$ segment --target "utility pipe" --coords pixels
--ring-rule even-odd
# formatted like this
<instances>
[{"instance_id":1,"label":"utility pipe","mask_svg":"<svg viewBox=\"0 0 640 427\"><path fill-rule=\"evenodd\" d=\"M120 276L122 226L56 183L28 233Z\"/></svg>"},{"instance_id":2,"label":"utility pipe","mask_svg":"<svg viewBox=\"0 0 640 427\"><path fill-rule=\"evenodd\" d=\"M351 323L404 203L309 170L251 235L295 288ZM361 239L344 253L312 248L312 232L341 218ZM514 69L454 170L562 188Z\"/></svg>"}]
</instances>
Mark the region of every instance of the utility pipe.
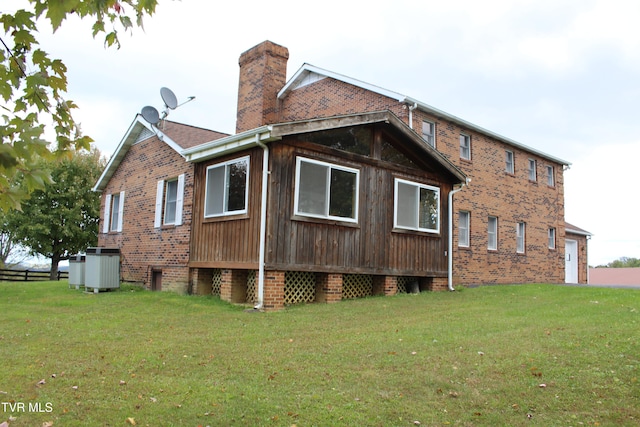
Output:
<instances>
[{"instance_id":1,"label":"utility pipe","mask_svg":"<svg viewBox=\"0 0 640 427\"><path fill-rule=\"evenodd\" d=\"M455 291L453 284L452 276L453 266L453 195L463 189L465 185L468 185L471 180L470 178L467 178L466 182L461 184L458 188L454 188L453 190L449 192L448 199L448 267L448 287L449 291Z\"/></svg>"},{"instance_id":2,"label":"utility pipe","mask_svg":"<svg viewBox=\"0 0 640 427\"><path fill-rule=\"evenodd\" d=\"M266 229L267 203L267 196L269 173L268 167L269 161L269 147L260 141L260 135L258 132L255 137L256 139L256 144L263 149L262 179L261 196L260 232L259 239L259 258L258 281L258 299L257 303L254 307L254 309L259 310L263 308L264 292L264 267L265 263Z\"/></svg>"},{"instance_id":3,"label":"utility pipe","mask_svg":"<svg viewBox=\"0 0 640 427\"><path fill-rule=\"evenodd\" d=\"M414 105L410 105L408 106L409 114L409 126L412 130L413 128L413 110L414 110L418 107L417 103L412 104Z\"/></svg>"}]
</instances>

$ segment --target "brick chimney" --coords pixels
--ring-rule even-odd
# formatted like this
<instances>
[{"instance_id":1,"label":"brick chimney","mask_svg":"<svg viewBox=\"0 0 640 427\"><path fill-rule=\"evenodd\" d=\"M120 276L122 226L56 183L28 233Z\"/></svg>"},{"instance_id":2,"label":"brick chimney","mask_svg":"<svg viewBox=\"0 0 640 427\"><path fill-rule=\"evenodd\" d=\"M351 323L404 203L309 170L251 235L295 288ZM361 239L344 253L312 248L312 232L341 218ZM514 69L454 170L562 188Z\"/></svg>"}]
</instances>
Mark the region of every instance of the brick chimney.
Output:
<instances>
[{"instance_id":1,"label":"brick chimney","mask_svg":"<svg viewBox=\"0 0 640 427\"><path fill-rule=\"evenodd\" d=\"M242 53L239 59L240 71L238 97L236 131L238 133L267 124L271 124L277 122L277 94L286 82L286 69L289 56L288 49L268 41L264 42Z\"/></svg>"}]
</instances>

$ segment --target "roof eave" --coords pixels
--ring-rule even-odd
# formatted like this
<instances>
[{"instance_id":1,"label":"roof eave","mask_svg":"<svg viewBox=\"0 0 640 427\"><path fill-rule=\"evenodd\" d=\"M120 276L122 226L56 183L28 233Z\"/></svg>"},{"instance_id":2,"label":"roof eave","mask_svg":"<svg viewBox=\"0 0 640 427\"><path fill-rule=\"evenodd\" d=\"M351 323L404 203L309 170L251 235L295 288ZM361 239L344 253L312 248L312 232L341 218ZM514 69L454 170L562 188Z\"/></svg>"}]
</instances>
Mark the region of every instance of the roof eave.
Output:
<instances>
[{"instance_id":1,"label":"roof eave","mask_svg":"<svg viewBox=\"0 0 640 427\"><path fill-rule=\"evenodd\" d=\"M305 76L310 73L314 73L335 79L393 99L399 102L417 106L421 110L440 118L453 122L467 129L481 133L504 143L531 153L548 160L564 166L569 166L572 164L567 161L548 154L486 129L410 97L337 73L305 63L298 70L278 93L278 99L284 98L298 83Z\"/></svg>"},{"instance_id":2,"label":"roof eave","mask_svg":"<svg viewBox=\"0 0 640 427\"><path fill-rule=\"evenodd\" d=\"M372 92L377 93L395 100L399 102L406 98L404 95L346 76L341 74L317 67L305 62L278 93L277 98L282 99L307 73L314 73L335 79L364 89Z\"/></svg>"},{"instance_id":3,"label":"roof eave","mask_svg":"<svg viewBox=\"0 0 640 427\"><path fill-rule=\"evenodd\" d=\"M159 139L167 144L175 151L180 154L181 149L179 145L158 128L152 125L142 118L141 114L137 114L135 118L129 127L114 153L109 160L106 166L98 180L92 189L95 192L102 192L115 172L131 146L135 143L139 135L135 130L144 127L155 134Z\"/></svg>"},{"instance_id":4,"label":"roof eave","mask_svg":"<svg viewBox=\"0 0 640 427\"><path fill-rule=\"evenodd\" d=\"M261 143L269 142L281 138L272 136L272 126L267 125L261 127L201 144L195 147L183 150L180 152L187 162L199 162L218 157L227 154L258 146Z\"/></svg>"},{"instance_id":5,"label":"roof eave","mask_svg":"<svg viewBox=\"0 0 640 427\"><path fill-rule=\"evenodd\" d=\"M467 129L481 133L504 143L526 151L546 159L564 166L569 166L572 164L567 161L548 154L523 144L504 136L476 125L458 117L445 112L422 102L410 97L405 97L402 102L407 104L416 105L421 110L435 116L457 124Z\"/></svg>"}]
</instances>

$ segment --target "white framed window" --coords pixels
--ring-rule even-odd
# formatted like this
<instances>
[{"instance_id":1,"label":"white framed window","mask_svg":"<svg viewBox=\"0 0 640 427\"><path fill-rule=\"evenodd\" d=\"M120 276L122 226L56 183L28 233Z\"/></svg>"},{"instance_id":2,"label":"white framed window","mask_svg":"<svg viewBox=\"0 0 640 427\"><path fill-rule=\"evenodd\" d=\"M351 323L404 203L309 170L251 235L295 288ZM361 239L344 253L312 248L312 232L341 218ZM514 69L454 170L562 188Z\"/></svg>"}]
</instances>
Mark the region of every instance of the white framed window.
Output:
<instances>
[{"instance_id":1,"label":"white framed window","mask_svg":"<svg viewBox=\"0 0 640 427\"><path fill-rule=\"evenodd\" d=\"M297 157L296 167L294 211L296 215L352 222L358 222L358 208L359 170L347 167L301 157Z\"/></svg>"},{"instance_id":2,"label":"white framed window","mask_svg":"<svg viewBox=\"0 0 640 427\"><path fill-rule=\"evenodd\" d=\"M546 166L547 176L547 185L551 186L552 188L555 184L554 171L554 167L550 165L548 165Z\"/></svg>"},{"instance_id":3,"label":"white framed window","mask_svg":"<svg viewBox=\"0 0 640 427\"><path fill-rule=\"evenodd\" d=\"M514 163L514 155L512 151L506 150L505 153L505 161L506 165L505 167L505 171L510 174L514 174L515 170Z\"/></svg>"},{"instance_id":4,"label":"white framed window","mask_svg":"<svg viewBox=\"0 0 640 427\"><path fill-rule=\"evenodd\" d=\"M488 250L498 250L498 218L494 216L489 216L488 219Z\"/></svg>"},{"instance_id":5,"label":"white framed window","mask_svg":"<svg viewBox=\"0 0 640 427\"><path fill-rule=\"evenodd\" d=\"M549 228L548 231L548 248L551 249L555 249L556 247L556 229L554 228Z\"/></svg>"},{"instance_id":6,"label":"white framed window","mask_svg":"<svg viewBox=\"0 0 640 427\"><path fill-rule=\"evenodd\" d=\"M470 213L466 211L459 211L458 218L458 246L463 247L470 247Z\"/></svg>"},{"instance_id":7,"label":"white framed window","mask_svg":"<svg viewBox=\"0 0 640 427\"><path fill-rule=\"evenodd\" d=\"M105 204L103 228L103 233L116 232L121 232L123 225L123 218L124 206L125 192L123 191L118 193L108 194L105 197Z\"/></svg>"},{"instance_id":8,"label":"white framed window","mask_svg":"<svg viewBox=\"0 0 640 427\"><path fill-rule=\"evenodd\" d=\"M516 226L516 252L519 253L524 253L525 251L525 232L526 224L523 222L518 222Z\"/></svg>"},{"instance_id":9,"label":"white framed window","mask_svg":"<svg viewBox=\"0 0 640 427\"><path fill-rule=\"evenodd\" d=\"M528 159L528 176L530 181L537 181L537 163L535 159Z\"/></svg>"},{"instance_id":10,"label":"white framed window","mask_svg":"<svg viewBox=\"0 0 640 427\"><path fill-rule=\"evenodd\" d=\"M157 183L157 188L155 210L155 216L154 227L158 228L164 225L182 225L183 200L184 194L184 179L185 175L182 174L176 178L169 180L159 180Z\"/></svg>"},{"instance_id":11,"label":"white framed window","mask_svg":"<svg viewBox=\"0 0 640 427\"><path fill-rule=\"evenodd\" d=\"M397 178L395 179L394 202L394 227L427 232L438 233L440 225L440 188Z\"/></svg>"},{"instance_id":12,"label":"white framed window","mask_svg":"<svg viewBox=\"0 0 640 427\"><path fill-rule=\"evenodd\" d=\"M250 160L249 156L240 158L217 164L208 167L206 174L206 183L204 216L205 218L239 214L243 214L247 212L248 199L249 171Z\"/></svg>"},{"instance_id":13,"label":"white framed window","mask_svg":"<svg viewBox=\"0 0 640 427\"><path fill-rule=\"evenodd\" d=\"M435 148L435 124L426 120L422 122L422 136L425 141L431 146Z\"/></svg>"},{"instance_id":14,"label":"white framed window","mask_svg":"<svg viewBox=\"0 0 640 427\"><path fill-rule=\"evenodd\" d=\"M471 160L471 139L469 135L464 134L460 134L460 157L463 159L467 160Z\"/></svg>"}]
</instances>

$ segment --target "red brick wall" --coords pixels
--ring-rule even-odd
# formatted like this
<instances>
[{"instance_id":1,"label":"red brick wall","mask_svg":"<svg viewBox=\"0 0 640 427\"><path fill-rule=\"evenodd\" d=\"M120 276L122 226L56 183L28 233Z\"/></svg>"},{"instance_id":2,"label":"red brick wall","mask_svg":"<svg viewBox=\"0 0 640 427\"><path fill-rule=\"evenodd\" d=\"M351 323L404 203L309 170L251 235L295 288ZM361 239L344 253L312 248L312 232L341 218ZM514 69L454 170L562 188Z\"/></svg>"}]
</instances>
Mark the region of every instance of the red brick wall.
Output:
<instances>
[{"instance_id":1,"label":"red brick wall","mask_svg":"<svg viewBox=\"0 0 640 427\"><path fill-rule=\"evenodd\" d=\"M436 123L436 148L461 169L471 180L470 185L454 195L454 283L461 284L496 283L520 283L543 282L560 283L564 281L564 193L562 165L480 134L417 111L414 115L414 127L420 132L423 118ZM458 246L458 214L462 210L470 213L470 244L468 248ZM488 236L487 229L489 216L498 217L498 251L488 250ZM518 222L526 222L525 254L516 253L516 226ZM471 161L460 159L460 133L471 135ZM513 151L515 162L514 174L506 173L505 150ZM530 181L528 175L528 159L536 159L537 181ZM556 249L548 249L548 228L556 228ZM547 185L546 165L553 166L555 175L553 188Z\"/></svg>"},{"instance_id":2,"label":"red brick wall","mask_svg":"<svg viewBox=\"0 0 640 427\"><path fill-rule=\"evenodd\" d=\"M339 302L342 298L342 291L343 279L342 274L328 273L316 273L316 301L330 303Z\"/></svg>"},{"instance_id":3,"label":"red brick wall","mask_svg":"<svg viewBox=\"0 0 640 427\"><path fill-rule=\"evenodd\" d=\"M501 283L560 282L564 281L564 193L562 165L513 147L497 140L418 110L413 110L413 129L421 135L422 119L436 123L436 148L465 173L472 180L469 186L454 196L454 284ZM409 124L409 113L407 107L396 100L330 78L326 78L289 92L280 102L280 122L371 111L390 110ZM461 209L471 213L470 248L458 248L458 213ZM498 217L498 251L487 250L487 223L489 215ZM525 255L516 253L516 222L526 222ZM459 138L461 132L471 136L471 161L460 159ZM508 148L515 156L515 175L505 173L505 152ZM536 159L537 165L537 183L528 179L528 158ZM557 244L555 250L549 250L547 242L547 234L550 227L556 228ZM555 186L549 187L546 182L546 165L554 166Z\"/></svg>"},{"instance_id":4,"label":"red brick wall","mask_svg":"<svg viewBox=\"0 0 640 427\"><path fill-rule=\"evenodd\" d=\"M121 249L121 280L140 282L150 289L152 269L162 270L162 290L173 290L186 293L189 280L187 264L189 259L189 240L190 236L193 182L193 168L176 152L155 136L132 146L102 193L101 202L101 219L98 245L102 247L117 247ZM183 172L185 176L183 215L183 224L179 226L167 226L154 229L155 207L157 181L175 178ZM123 221L123 229L121 233L111 232L107 234L102 233L103 227L105 198L107 194L118 193L125 190Z\"/></svg>"},{"instance_id":5,"label":"red brick wall","mask_svg":"<svg viewBox=\"0 0 640 427\"><path fill-rule=\"evenodd\" d=\"M250 49L242 54L239 59L240 71L236 131L237 133L256 128L265 124L275 123L277 118L277 94L286 82L286 66L289 54L286 48L267 41Z\"/></svg>"},{"instance_id":6,"label":"red brick wall","mask_svg":"<svg viewBox=\"0 0 640 427\"><path fill-rule=\"evenodd\" d=\"M263 302L263 309L266 311L272 311L284 309L284 299L285 271L277 271L273 270L271 271L265 271L264 291Z\"/></svg>"},{"instance_id":7,"label":"red brick wall","mask_svg":"<svg viewBox=\"0 0 640 427\"><path fill-rule=\"evenodd\" d=\"M397 101L331 78L326 78L314 83L289 92L285 98L281 100L279 118L279 122L284 122L314 118L319 118L366 112L390 110L399 117L406 121L408 120L408 109Z\"/></svg>"}]
</instances>

